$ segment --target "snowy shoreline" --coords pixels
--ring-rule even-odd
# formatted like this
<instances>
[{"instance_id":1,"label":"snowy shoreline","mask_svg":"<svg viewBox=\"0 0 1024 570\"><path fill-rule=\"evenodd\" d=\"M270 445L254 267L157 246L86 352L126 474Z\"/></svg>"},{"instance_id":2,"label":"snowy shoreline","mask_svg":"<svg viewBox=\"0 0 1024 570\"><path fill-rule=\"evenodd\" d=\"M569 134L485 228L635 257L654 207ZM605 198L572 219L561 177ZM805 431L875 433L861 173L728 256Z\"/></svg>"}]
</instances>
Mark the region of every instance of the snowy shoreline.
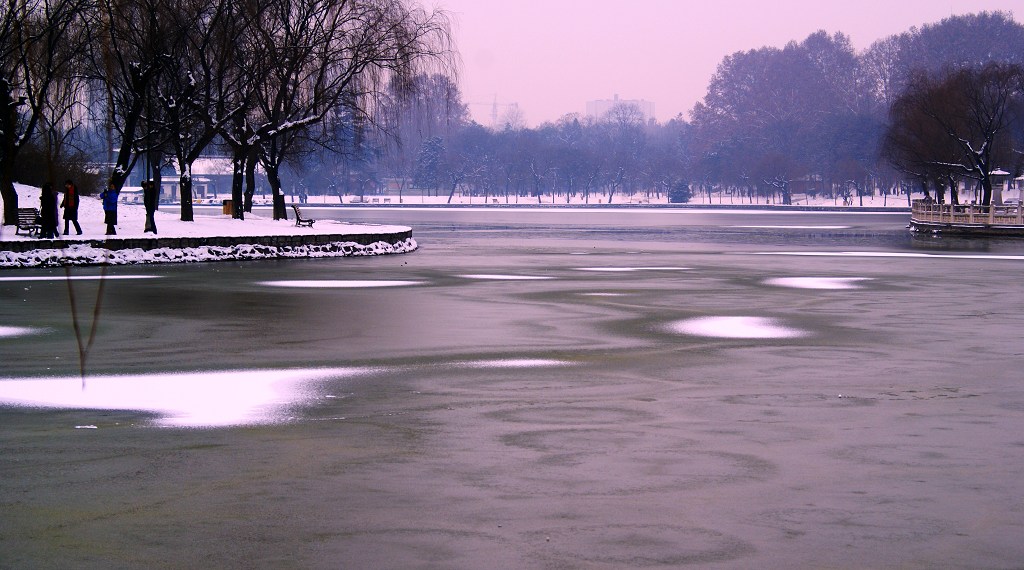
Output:
<instances>
[{"instance_id":1,"label":"snowy shoreline","mask_svg":"<svg viewBox=\"0 0 1024 570\"><path fill-rule=\"evenodd\" d=\"M103 211L99 199L92 196L82 196L78 218L83 230L83 235L72 234L53 240L43 240L17 232L14 226L0 226L0 268L20 268L92 265L121 265L163 263L191 263L216 261L340 257L398 254L415 251L418 247L409 227L368 224L355 224L331 220L319 220L311 227L297 227L292 220L274 220L257 214L247 214L245 220L236 220L226 215L196 215L194 222L181 222L176 212L154 212L159 234L145 233L145 208L139 204L118 204L117 236L104 236ZM40 189L17 184L19 207L38 208ZM63 230L64 223L61 216L58 227Z\"/></svg>"}]
</instances>

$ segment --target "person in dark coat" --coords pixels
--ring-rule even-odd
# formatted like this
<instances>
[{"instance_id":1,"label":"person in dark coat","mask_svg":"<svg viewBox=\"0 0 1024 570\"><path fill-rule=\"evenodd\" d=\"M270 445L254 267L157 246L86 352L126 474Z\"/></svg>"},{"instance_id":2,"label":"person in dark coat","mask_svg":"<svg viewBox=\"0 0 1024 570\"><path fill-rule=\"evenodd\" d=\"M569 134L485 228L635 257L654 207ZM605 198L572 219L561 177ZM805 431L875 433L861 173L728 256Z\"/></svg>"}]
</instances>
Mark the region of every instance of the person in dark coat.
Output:
<instances>
[{"instance_id":1,"label":"person in dark coat","mask_svg":"<svg viewBox=\"0 0 1024 570\"><path fill-rule=\"evenodd\" d=\"M64 234L69 236L69 227L72 223L76 229L78 235L82 235L82 230L78 220L79 197L77 188L70 179L65 181L65 188L64 197L60 205L64 210L63 218L65 222L64 227Z\"/></svg>"},{"instance_id":2,"label":"person in dark coat","mask_svg":"<svg viewBox=\"0 0 1024 570\"><path fill-rule=\"evenodd\" d=\"M104 220L106 224L106 235L116 235L117 213L117 204L119 192L113 183L110 183L107 189L102 192L100 196L102 200L104 215Z\"/></svg>"},{"instance_id":3,"label":"person in dark coat","mask_svg":"<svg viewBox=\"0 0 1024 570\"><path fill-rule=\"evenodd\" d=\"M144 233L152 232L156 235L157 231L154 217L154 213L158 206L158 192L154 180L147 180L142 183L145 211L146 209L146 217Z\"/></svg>"},{"instance_id":4,"label":"person in dark coat","mask_svg":"<svg viewBox=\"0 0 1024 570\"><path fill-rule=\"evenodd\" d=\"M59 237L58 226L58 214L56 194L51 183L45 183L41 190L40 197L40 208L41 226L40 239L53 239Z\"/></svg>"}]
</instances>

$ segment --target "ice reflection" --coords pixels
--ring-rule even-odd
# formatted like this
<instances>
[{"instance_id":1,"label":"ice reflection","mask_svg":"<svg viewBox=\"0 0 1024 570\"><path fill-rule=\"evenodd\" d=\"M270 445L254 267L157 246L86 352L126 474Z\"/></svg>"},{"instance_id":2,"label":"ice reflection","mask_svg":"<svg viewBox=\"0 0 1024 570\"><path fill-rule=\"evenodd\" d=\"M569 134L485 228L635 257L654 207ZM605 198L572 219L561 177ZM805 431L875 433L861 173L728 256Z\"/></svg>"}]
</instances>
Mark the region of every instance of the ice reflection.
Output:
<instances>
[{"instance_id":1,"label":"ice reflection","mask_svg":"<svg viewBox=\"0 0 1024 570\"><path fill-rule=\"evenodd\" d=\"M94 280L122 280L155 279L160 276L150 275L75 275L71 276L61 275L55 275L51 276L26 276L0 277L0 282L32 282L55 281L64 281L69 280L73 281Z\"/></svg>"},{"instance_id":2,"label":"ice reflection","mask_svg":"<svg viewBox=\"0 0 1024 570\"><path fill-rule=\"evenodd\" d=\"M490 368L539 368L569 366L569 362L551 359L538 359L520 358L518 359L499 359L464 362L458 363L458 367L467 368L481 369Z\"/></svg>"},{"instance_id":3,"label":"ice reflection","mask_svg":"<svg viewBox=\"0 0 1024 570\"><path fill-rule=\"evenodd\" d=\"M657 267L587 267L575 268L579 271L600 272L623 272L654 271L682 271L690 269L686 267L663 266Z\"/></svg>"},{"instance_id":4,"label":"ice reflection","mask_svg":"<svg viewBox=\"0 0 1024 570\"><path fill-rule=\"evenodd\" d=\"M765 284L774 286L791 288L825 290L838 290L857 289L861 288L860 282L870 280L870 278L858 277L789 277L785 278L772 278L764 281Z\"/></svg>"},{"instance_id":5,"label":"ice reflection","mask_svg":"<svg viewBox=\"0 0 1024 570\"><path fill-rule=\"evenodd\" d=\"M376 288L410 286L423 284L425 282L419 281L410 281L364 280L282 280L280 281L264 281L257 283L261 285L274 287L293 288Z\"/></svg>"},{"instance_id":6,"label":"ice reflection","mask_svg":"<svg viewBox=\"0 0 1024 570\"><path fill-rule=\"evenodd\" d=\"M0 338L8 338L33 335L44 333L46 329L24 327L6 326L0 325Z\"/></svg>"},{"instance_id":7,"label":"ice reflection","mask_svg":"<svg viewBox=\"0 0 1024 570\"><path fill-rule=\"evenodd\" d=\"M849 229L851 226L841 225L733 225L732 228L745 229L806 229L829 230L834 230Z\"/></svg>"},{"instance_id":8,"label":"ice reflection","mask_svg":"<svg viewBox=\"0 0 1024 570\"><path fill-rule=\"evenodd\" d=\"M547 276L515 275L500 274L464 274L459 276L466 279L489 280L549 280L554 278Z\"/></svg>"},{"instance_id":9,"label":"ice reflection","mask_svg":"<svg viewBox=\"0 0 1024 570\"><path fill-rule=\"evenodd\" d=\"M668 327L675 333L688 335L721 338L748 339L795 338L806 336L807 332L780 324L774 319L761 317L739 316L727 316L725 317L707 317L688 319L673 323Z\"/></svg>"},{"instance_id":10,"label":"ice reflection","mask_svg":"<svg viewBox=\"0 0 1024 570\"><path fill-rule=\"evenodd\" d=\"M84 387L80 377L0 379L0 404L38 408L151 411L157 415L156 425L168 427L213 427L275 423L285 419L289 408L316 398L314 383L323 380L357 376L369 372L359 368L317 368L313 369L254 370L156 374L89 376Z\"/></svg>"}]
</instances>

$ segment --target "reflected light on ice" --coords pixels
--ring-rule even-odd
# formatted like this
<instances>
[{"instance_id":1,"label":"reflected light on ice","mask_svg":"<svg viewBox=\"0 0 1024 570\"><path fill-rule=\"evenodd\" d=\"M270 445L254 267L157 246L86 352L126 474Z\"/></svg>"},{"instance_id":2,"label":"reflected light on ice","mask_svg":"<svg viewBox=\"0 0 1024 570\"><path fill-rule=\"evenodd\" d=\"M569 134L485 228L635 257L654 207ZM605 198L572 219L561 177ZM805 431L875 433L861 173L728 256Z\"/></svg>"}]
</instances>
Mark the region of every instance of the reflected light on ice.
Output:
<instances>
[{"instance_id":1,"label":"reflected light on ice","mask_svg":"<svg viewBox=\"0 0 1024 570\"><path fill-rule=\"evenodd\" d=\"M829 290L838 290L857 289L861 288L859 282L870 280L870 278L856 277L789 277L785 278L772 278L764 281L765 284L773 286L804 289Z\"/></svg>"},{"instance_id":2,"label":"reflected light on ice","mask_svg":"<svg viewBox=\"0 0 1024 570\"><path fill-rule=\"evenodd\" d=\"M0 277L0 282L31 282L54 281L63 281L70 280L74 281L95 280L122 280L155 279L160 276L150 275L109 275L105 276L95 275L91 276L81 275L75 276L56 275L52 276L31 276L9 277Z\"/></svg>"},{"instance_id":3,"label":"reflected light on ice","mask_svg":"<svg viewBox=\"0 0 1024 570\"><path fill-rule=\"evenodd\" d=\"M666 266L664 267L587 267L575 268L579 271L602 272L626 272L649 271L682 271L690 269L686 267L678 267Z\"/></svg>"},{"instance_id":4,"label":"reflected light on ice","mask_svg":"<svg viewBox=\"0 0 1024 570\"><path fill-rule=\"evenodd\" d=\"M516 275L496 274L464 274L459 276L466 279L489 280L549 280L554 278L545 276Z\"/></svg>"},{"instance_id":5,"label":"reflected light on ice","mask_svg":"<svg viewBox=\"0 0 1024 570\"><path fill-rule=\"evenodd\" d=\"M807 229L832 230L849 229L850 226L836 225L735 225L729 227L743 229Z\"/></svg>"},{"instance_id":6,"label":"reflected light on ice","mask_svg":"<svg viewBox=\"0 0 1024 570\"><path fill-rule=\"evenodd\" d=\"M225 426L274 423L285 419L289 408L316 398L313 382L364 374L368 370L356 368L322 368L316 369L253 370L212 372L93 376L87 377L84 389L80 377L0 379L0 404L39 408L149 411L157 415L156 425L167 427L221 427Z\"/></svg>"},{"instance_id":7,"label":"reflected light on ice","mask_svg":"<svg viewBox=\"0 0 1024 570\"><path fill-rule=\"evenodd\" d=\"M398 281L376 280L282 280L280 281L265 281L257 283L261 285L274 287L295 288L367 288L396 287L418 285L422 284L422 281Z\"/></svg>"},{"instance_id":8,"label":"reflected light on ice","mask_svg":"<svg viewBox=\"0 0 1024 570\"><path fill-rule=\"evenodd\" d=\"M38 334L45 332L45 329L33 328L25 327L5 326L0 325L0 338L8 338Z\"/></svg>"},{"instance_id":9,"label":"reflected light on ice","mask_svg":"<svg viewBox=\"0 0 1024 570\"><path fill-rule=\"evenodd\" d=\"M489 368L538 368L568 366L571 363L563 361L550 359L537 359L522 358L518 359L499 359L464 362L458 363L459 367L466 368L482 369Z\"/></svg>"},{"instance_id":10,"label":"reflected light on ice","mask_svg":"<svg viewBox=\"0 0 1024 570\"><path fill-rule=\"evenodd\" d=\"M727 317L707 317L688 319L672 323L669 328L675 333L696 336L722 338L749 339L794 338L806 336L807 332L778 324L776 320L762 317L729 316Z\"/></svg>"}]
</instances>

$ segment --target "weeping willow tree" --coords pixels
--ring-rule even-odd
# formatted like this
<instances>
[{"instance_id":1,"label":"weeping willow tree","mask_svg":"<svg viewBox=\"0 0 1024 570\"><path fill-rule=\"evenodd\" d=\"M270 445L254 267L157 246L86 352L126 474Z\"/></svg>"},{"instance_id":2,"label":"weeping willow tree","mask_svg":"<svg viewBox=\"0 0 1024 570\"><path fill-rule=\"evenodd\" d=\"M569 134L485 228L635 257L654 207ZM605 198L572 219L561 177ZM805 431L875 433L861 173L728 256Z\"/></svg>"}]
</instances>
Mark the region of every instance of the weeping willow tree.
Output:
<instances>
[{"instance_id":1,"label":"weeping willow tree","mask_svg":"<svg viewBox=\"0 0 1024 570\"><path fill-rule=\"evenodd\" d=\"M17 223L18 197L13 185L16 159L21 150L31 143L42 128L48 138L53 136L66 127L75 101L66 95L74 91L77 78L73 71L81 52L77 35L83 30L82 20L91 6L88 0L4 0L0 6L0 193L5 201L3 224L12 225Z\"/></svg>"},{"instance_id":2,"label":"weeping willow tree","mask_svg":"<svg viewBox=\"0 0 1024 570\"><path fill-rule=\"evenodd\" d=\"M396 85L414 89L414 76L432 68L452 69L453 54L449 20L444 12L426 10L414 3L400 0L257 0L243 4L245 25L250 32L241 39L237 73L252 80L234 92L235 100L245 102L244 109L219 133L232 152L235 176L232 193L235 217L244 218L245 207L251 207L252 181L244 191L240 180L244 176L251 182L255 160L264 168L275 200L274 218L286 218L280 173L283 162L309 145L328 145L333 122L343 118L363 124L372 124L381 94Z\"/></svg>"}]
</instances>

